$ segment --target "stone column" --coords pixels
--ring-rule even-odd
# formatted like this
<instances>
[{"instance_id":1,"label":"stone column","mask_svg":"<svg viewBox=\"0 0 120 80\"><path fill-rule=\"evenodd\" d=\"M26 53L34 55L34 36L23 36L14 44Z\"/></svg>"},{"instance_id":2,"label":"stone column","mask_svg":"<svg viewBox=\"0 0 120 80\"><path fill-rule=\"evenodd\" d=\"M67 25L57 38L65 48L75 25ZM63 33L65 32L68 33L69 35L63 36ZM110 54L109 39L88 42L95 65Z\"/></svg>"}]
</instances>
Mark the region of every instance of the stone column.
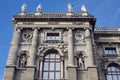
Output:
<instances>
[{"instance_id":1,"label":"stone column","mask_svg":"<svg viewBox=\"0 0 120 80\"><path fill-rule=\"evenodd\" d=\"M35 62L36 51L37 43L38 31L37 29L34 29L33 35L32 42L29 52L30 56L28 60L27 66L34 66Z\"/></svg>"},{"instance_id":2,"label":"stone column","mask_svg":"<svg viewBox=\"0 0 120 80\"><path fill-rule=\"evenodd\" d=\"M74 61L73 48L73 34L72 29L69 29L68 32L68 65L70 66L74 66Z\"/></svg>"},{"instance_id":3,"label":"stone column","mask_svg":"<svg viewBox=\"0 0 120 80\"><path fill-rule=\"evenodd\" d=\"M19 43L21 30L19 29L15 30L17 29L14 30L13 39L12 40L10 49L7 62L7 66L11 65L15 65L16 58L18 49L19 47Z\"/></svg>"},{"instance_id":4,"label":"stone column","mask_svg":"<svg viewBox=\"0 0 120 80\"><path fill-rule=\"evenodd\" d=\"M90 29L86 29L85 31L86 41L86 53L88 57L88 66L90 67L94 66L93 55L92 42Z\"/></svg>"}]
</instances>

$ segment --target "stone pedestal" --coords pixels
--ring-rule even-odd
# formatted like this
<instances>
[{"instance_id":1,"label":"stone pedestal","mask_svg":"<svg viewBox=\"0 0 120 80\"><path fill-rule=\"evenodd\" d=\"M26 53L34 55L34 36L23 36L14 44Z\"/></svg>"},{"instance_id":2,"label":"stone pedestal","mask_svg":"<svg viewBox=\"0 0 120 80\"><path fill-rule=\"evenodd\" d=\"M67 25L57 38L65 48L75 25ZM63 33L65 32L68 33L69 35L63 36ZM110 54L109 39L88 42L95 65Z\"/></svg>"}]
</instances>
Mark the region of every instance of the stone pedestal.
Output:
<instances>
[{"instance_id":1,"label":"stone pedestal","mask_svg":"<svg viewBox=\"0 0 120 80\"><path fill-rule=\"evenodd\" d=\"M29 68L27 68L26 79L24 80L34 80L34 76L35 74L34 71L35 73L35 68L33 67Z\"/></svg>"},{"instance_id":2,"label":"stone pedestal","mask_svg":"<svg viewBox=\"0 0 120 80\"><path fill-rule=\"evenodd\" d=\"M15 69L12 65L11 67L6 67L5 71L4 80L14 80L14 77Z\"/></svg>"},{"instance_id":3,"label":"stone pedestal","mask_svg":"<svg viewBox=\"0 0 120 80\"><path fill-rule=\"evenodd\" d=\"M88 69L88 76L89 80L98 80L97 68L95 67L91 68L93 67L89 68Z\"/></svg>"},{"instance_id":4,"label":"stone pedestal","mask_svg":"<svg viewBox=\"0 0 120 80\"><path fill-rule=\"evenodd\" d=\"M77 80L77 76L76 67L69 66L68 68L67 66L68 72L68 80Z\"/></svg>"}]
</instances>

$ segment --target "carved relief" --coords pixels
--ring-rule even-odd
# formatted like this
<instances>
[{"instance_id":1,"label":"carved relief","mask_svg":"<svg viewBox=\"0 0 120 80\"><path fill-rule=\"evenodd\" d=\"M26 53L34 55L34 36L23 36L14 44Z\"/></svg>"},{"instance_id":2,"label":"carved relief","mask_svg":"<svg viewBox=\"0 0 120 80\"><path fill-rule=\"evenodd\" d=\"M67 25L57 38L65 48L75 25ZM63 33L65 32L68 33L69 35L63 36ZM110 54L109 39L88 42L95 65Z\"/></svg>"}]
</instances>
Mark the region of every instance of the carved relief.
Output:
<instances>
[{"instance_id":1,"label":"carved relief","mask_svg":"<svg viewBox=\"0 0 120 80\"><path fill-rule=\"evenodd\" d=\"M22 36L22 40L25 41L29 41L27 42L31 41L31 40L33 36L32 31L28 30L24 30L26 31L23 31Z\"/></svg>"},{"instance_id":2,"label":"carved relief","mask_svg":"<svg viewBox=\"0 0 120 80\"><path fill-rule=\"evenodd\" d=\"M86 41L85 40L85 36L84 33L78 30L75 34L75 36L74 36L77 43L82 42Z\"/></svg>"},{"instance_id":3,"label":"carved relief","mask_svg":"<svg viewBox=\"0 0 120 80\"><path fill-rule=\"evenodd\" d=\"M39 55L41 55L46 51L44 50L51 49L57 49L61 50L61 53L62 51L65 57L69 54L67 54L68 50L67 46L63 44L55 45L48 45L47 47L47 44L43 44L45 45L40 45L39 48Z\"/></svg>"},{"instance_id":4,"label":"carved relief","mask_svg":"<svg viewBox=\"0 0 120 80\"><path fill-rule=\"evenodd\" d=\"M68 55L68 49L66 45L60 44L62 45L58 45L58 48L63 52L65 57L69 56Z\"/></svg>"}]
</instances>

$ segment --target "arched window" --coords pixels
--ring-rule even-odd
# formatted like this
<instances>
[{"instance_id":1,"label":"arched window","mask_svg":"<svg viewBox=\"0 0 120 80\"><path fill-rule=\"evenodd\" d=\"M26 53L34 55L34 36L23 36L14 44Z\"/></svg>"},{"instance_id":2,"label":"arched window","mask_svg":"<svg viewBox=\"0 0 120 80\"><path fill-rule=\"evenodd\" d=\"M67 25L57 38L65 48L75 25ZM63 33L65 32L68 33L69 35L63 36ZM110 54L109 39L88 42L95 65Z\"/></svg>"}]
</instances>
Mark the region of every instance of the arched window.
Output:
<instances>
[{"instance_id":1,"label":"arched window","mask_svg":"<svg viewBox=\"0 0 120 80\"><path fill-rule=\"evenodd\" d=\"M113 64L113 63L109 65L108 64L107 71L107 76L106 74L107 80L120 80L120 68L118 64Z\"/></svg>"},{"instance_id":2,"label":"arched window","mask_svg":"<svg viewBox=\"0 0 120 80\"><path fill-rule=\"evenodd\" d=\"M61 60L60 59L60 55L56 52L58 51L51 51L47 52L48 53L44 56L43 67L42 71L43 69L42 74L42 78L45 80L60 80L62 77L61 78L62 74L62 65L63 65Z\"/></svg>"}]
</instances>

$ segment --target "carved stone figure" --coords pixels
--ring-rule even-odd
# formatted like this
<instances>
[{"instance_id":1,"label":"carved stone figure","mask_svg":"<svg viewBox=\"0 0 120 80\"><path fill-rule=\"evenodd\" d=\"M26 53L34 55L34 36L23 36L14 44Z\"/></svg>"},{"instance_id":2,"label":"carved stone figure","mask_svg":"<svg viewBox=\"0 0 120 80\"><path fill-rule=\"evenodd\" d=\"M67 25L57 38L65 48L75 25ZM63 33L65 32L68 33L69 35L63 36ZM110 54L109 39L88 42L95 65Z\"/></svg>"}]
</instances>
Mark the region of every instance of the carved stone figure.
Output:
<instances>
[{"instance_id":1,"label":"carved stone figure","mask_svg":"<svg viewBox=\"0 0 120 80\"><path fill-rule=\"evenodd\" d=\"M25 12L25 10L27 6L25 3L24 3L21 8L21 11L24 12Z\"/></svg>"},{"instance_id":2,"label":"carved stone figure","mask_svg":"<svg viewBox=\"0 0 120 80\"><path fill-rule=\"evenodd\" d=\"M73 4L72 6L70 3L67 5L68 11L68 12L72 12L73 8Z\"/></svg>"},{"instance_id":3,"label":"carved stone figure","mask_svg":"<svg viewBox=\"0 0 120 80\"><path fill-rule=\"evenodd\" d=\"M86 6L83 4L81 8L82 13L83 12L87 12Z\"/></svg>"},{"instance_id":4,"label":"carved stone figure","mask_svg":"<svg viewBox=\"0 0 120 80\"><path fill-rule=\"evenodd\" d=\"M20 65L19 63L20 68L24 68L26 66L27 60L27 56L25 55L21 55L20 58Z\"/></svg>"},{"instance_id":5,"label":"carved stone figure","mask_svg":"<svg viewBox=\"0 0 120 80\"><path fill-rule=\"evenodd\" d=\"M78 67L80 68L84 68L85 66L85 62L84 57L86 56L83 55L83 51L79 51L78 53L77 51L77 59Z\"/></svg>"},{"instance_id":6,"label":"carved stone figure","mask_svg":"<svg viewBox=\"0 0 120 80\"><path fill-rule=\"evenodd\" d=\"M40 5L38 5L36 9L37 12L41 12L42 6Z\"/></svg>"}]
</instances>

